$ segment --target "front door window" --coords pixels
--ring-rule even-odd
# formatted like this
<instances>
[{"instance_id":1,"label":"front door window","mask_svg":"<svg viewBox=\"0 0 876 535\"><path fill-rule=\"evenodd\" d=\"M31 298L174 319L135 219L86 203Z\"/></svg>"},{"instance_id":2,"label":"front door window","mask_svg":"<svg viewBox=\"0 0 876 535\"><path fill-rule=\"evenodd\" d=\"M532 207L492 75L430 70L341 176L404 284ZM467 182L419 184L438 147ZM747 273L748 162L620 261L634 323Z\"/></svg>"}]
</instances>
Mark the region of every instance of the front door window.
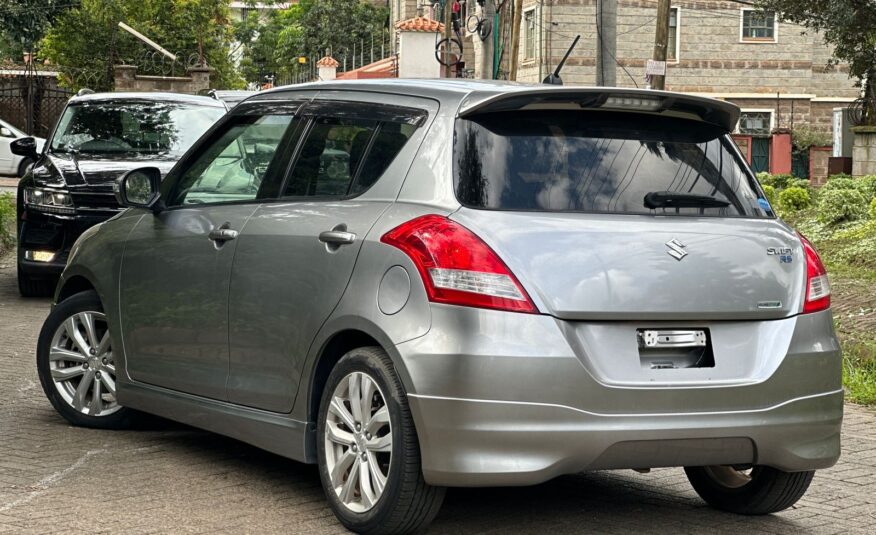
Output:
<instances>
[{"instance_id":1,"label":"front door window","mask_svg":"<svg viewBox=\"0 0 876 535\"><path fill-rule=\"evenodd\" d=\"M210 204L215 203L248 201L255 200L283 138L293 121L293 115L266 115L262 116L245 116L231 126L211 145L202 153L180 178L168 203L170 206Z\"/></svg>"}]
</instances>

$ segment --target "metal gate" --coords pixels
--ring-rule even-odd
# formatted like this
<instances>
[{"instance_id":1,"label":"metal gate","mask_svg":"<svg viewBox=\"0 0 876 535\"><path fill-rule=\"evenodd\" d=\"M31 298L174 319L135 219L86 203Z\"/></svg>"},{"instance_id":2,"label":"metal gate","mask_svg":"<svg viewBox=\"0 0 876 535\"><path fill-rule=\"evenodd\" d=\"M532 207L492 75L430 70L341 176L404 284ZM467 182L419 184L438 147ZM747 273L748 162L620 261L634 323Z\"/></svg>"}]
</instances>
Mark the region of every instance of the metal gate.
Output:
<instances>
[{"instance_id":1,"label":"metal gate","mask_svg":"<svg viewBox=\"0 0 876 535\"><path fill-rule=\"evenodd\" d=\"M56 73L38 72L31 66L26 66L19 69L5 69L6 73L0 80L0 117L27 133L39 137L47 137L56 123L73 92L57 86Z\"/></svg>"},{"instance_id":2,"label":"metal gate","mask_svg":"<svg viewBox=\"0 0 876 535\"><path fill-rule=\"evenodd\" d=\"M770 162L770 138L753 137L752 139L751 154L751 164L752 168L755 173L762 172L769 172Z\"/></svg>"},{"instance_id":3,"label":"metal gate","mask_svg":"<svg viewBox=\"0 0 876 535\"><path fill-rule=\"evenodd\" d=\"M809 178L809 151L794 151L792 154L792 175L798 178Z\"/></svg>"}]
</instances>

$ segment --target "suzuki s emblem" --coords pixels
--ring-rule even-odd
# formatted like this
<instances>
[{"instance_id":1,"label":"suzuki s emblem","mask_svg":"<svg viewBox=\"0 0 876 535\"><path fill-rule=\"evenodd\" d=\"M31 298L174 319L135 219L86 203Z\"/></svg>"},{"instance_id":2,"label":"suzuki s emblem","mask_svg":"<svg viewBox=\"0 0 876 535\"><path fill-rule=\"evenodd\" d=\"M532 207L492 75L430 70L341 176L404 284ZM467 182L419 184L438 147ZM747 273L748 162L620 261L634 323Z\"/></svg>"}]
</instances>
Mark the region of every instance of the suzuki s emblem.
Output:
<instances>
[{"instance_id":1,"label":"suzuki s emblem","mask_svg":"<svg viewBox=\"0 0 876 535\"><path fill-rule=\"evenodd\" d=\"M689 254L685 250L685 245L680 242L676 239L672 239L672 240L664 244L670 249L666 252L676 260L680 261Z\"/></svg>"}]
</instances>

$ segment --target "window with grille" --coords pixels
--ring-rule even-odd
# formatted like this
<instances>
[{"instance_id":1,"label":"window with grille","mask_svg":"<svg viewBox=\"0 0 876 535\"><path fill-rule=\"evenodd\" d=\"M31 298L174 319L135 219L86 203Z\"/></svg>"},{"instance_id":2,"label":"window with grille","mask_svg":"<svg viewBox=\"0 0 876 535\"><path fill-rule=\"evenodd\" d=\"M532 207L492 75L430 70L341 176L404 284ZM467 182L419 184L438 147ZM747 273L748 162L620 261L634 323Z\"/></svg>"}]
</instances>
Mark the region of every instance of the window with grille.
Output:
<instances>
[{"instance_id":1,"label":"window with grille","mask_svg":"<svg viewBox=\"0 0 876 535\"><path fill-rule=\"evenodd\" d=\"M536 14L535 10L524 12L524 59L534 59L536 52Z\"/></svg>"},{"instance_id":2,"label":"window with grille","mask_svg":"<svg viewBox=\"0 0 876 535\"><path fill-rule=\"evenodd\" d=\"M667 49L667 54L666 56L668 61L674 61L678 60L679 27L678 8L671 8L670 13L669 27Z\"/></svg>"},{"instance_id":3,"label":"window with grille","mask_svg":"<svg viewBox=\"0 0 876 535\"><path fill-rule=\"evenodd\" d=\"M772 112L768 111L742 111L739 120L738 132L741 134L756 136L763 136L770 135L772 128Z\"/></svg>"},{"instance_id":4,"label":"window with grille","mask_svg":"<svg viewBox=\"0 0 876 535\"><path fill-rule=\"evenodd\" d=\"M776 16L775 12L744 9L742 10L741 35L742 41L769 42L775 42L776 38Z\"/></svg>"}]
</instances>

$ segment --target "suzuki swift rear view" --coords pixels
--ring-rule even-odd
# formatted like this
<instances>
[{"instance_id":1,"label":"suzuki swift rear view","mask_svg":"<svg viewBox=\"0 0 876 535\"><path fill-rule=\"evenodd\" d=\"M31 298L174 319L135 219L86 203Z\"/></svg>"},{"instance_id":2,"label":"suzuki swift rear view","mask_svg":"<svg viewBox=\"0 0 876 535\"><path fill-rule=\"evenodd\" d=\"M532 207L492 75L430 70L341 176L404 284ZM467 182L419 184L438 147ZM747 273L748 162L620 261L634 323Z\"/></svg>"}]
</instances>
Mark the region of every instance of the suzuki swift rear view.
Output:
<instances>
[{"instance_id":1,"label":"suzuki swift rear view","mask_svg":"<svg viewBox=\"0 0 876 535\"><path fill-rule=\"evenodd\" d=\"M445 81L392 80L301 85L259 93L238 105L203 136L162 182L160 169L148 166L124 174L116 183L118 201L129 210L85 233L74 245L39 340L38 363L43 388L56 409L73 424L110 429L128 426L139 412L153 413L242 440L299 461L317 464L327 500L344 526L361 533L403 533L420 530L437 514L447 487L529 485L585 470L683 467L695 491L711 506L742 515L784 511L804 495L816 471L838 461L842 415L841 354L833 329L827 273L812 245L777 217L730 136L740 111L726 102L666 92Z\"/></svg>"}]
</instances>

